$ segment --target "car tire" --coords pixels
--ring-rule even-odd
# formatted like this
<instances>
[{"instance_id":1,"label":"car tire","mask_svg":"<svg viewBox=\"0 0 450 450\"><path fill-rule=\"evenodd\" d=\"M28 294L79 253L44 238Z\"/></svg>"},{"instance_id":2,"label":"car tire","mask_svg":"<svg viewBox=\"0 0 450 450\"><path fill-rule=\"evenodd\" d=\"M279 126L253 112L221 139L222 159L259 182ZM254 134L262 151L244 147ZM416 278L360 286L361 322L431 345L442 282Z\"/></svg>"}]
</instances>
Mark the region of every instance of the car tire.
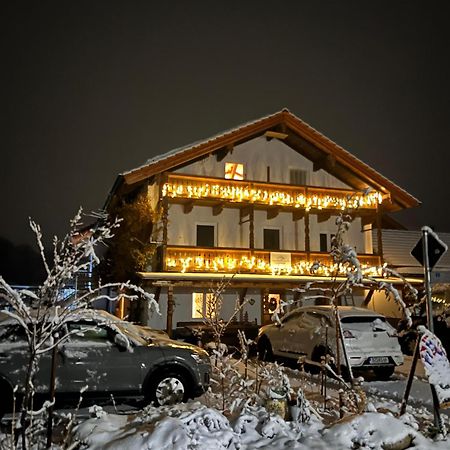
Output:
<instances>
[{"instance_id":1,"label":"car tire","mask_svg":"<svg viewBox=\"0 0 450 450\"><path fill-rule=\"evenodd\" d=\"M393 374L395 370L395 366L388 366L386 367L382 367L374 368L373 370L375 375L377 379L382 380L388 380Z\"/></svg>"},{"instance_id":2,"label":"car tire","mask_svg":"<svg viewBox=\"0 0 450 450\"><path fill-rule=\"evenodd\" d=\"M258 358L263 361L269 362L273 362L274 361L274 357L271 344L269 340L266 336L262 336L258 341L257 344Z\"/></svg>"},{"instance_id":3,"label":"car tire","mask_svg":"<svg viewBox=\"0 0 450 450\"><path fill-rule=\"evenodd\" d=\"M174 369L166 369L151 375L151 378L145 393L145 398L147 403L152 403L157 406L172 405L187 401L192 396L190 387L189 378L185 374L178 370Z\"/></svg>"},{"instance_id":4,"label":"car tire","mask_svg":"<svg viewBox=\"0 0 450 450\"><path fill-rule=\"evenodd\" d=\"M6 381L2 380L0 382L0 398L2 399L0 402L0 421L5 414L13 411L13 404L14 400L13 391L10 385Z\"/></svg>"}]
</instances>

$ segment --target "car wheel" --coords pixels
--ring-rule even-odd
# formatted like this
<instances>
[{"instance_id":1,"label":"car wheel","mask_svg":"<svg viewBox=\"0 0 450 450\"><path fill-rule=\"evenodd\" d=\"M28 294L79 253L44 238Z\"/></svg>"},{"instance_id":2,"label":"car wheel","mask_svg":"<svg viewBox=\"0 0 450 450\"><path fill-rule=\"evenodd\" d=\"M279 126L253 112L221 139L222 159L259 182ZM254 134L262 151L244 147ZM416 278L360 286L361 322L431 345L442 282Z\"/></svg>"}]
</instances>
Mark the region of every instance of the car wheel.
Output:
<instances>
[{"instance_id":1,"label":"car wheel","mask_svg":"<svg viewBox=\"0 0 450 450\"><path fill-rule=\"evenodd\" d=\"M393 374L395 370L395 366L389 366L387 367L382 367L374 368L373 370L375 375L377 379L384 380L388 380Z\"/></svg>"},{"instance_id":2,"label":"car wheel","mask_svg":"<svg viewBox=\"0 0 450 450\"><path fill-rule=\"evenodd\" d=\"M270 362L274 361L274 358L271 344L269 340L266 336L262 336L258 341L257 346L258 354L258 358L263 361Z\"/></svg>"},{"instance_id":3,"label":"car wheel","mask_svg":"<svg viewBox=\"0 0 450 450\"><path fill-rule=\"evenodd\" d=\"M187 401L190 396L190 387L186 376L175 370L166 370L161 372L160 372L153 376L146 394L146 400L155 404L156 406L171 405Z\"/></svg>"}]
</instances>

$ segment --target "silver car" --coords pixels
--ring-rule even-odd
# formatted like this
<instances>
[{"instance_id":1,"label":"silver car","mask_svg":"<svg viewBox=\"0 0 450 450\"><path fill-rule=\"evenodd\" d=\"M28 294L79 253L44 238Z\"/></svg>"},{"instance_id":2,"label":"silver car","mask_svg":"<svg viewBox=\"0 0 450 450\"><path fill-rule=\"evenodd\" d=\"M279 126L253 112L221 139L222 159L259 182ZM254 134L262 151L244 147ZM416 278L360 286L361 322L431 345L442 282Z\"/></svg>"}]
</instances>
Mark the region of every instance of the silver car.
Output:
<instances>
[{"instance_id":1,"label":"silver car","mask_svg":"<svg viewBox=\"0 0 450 450\"><path fill-rule=\"evenodd\" d=\"M104 398L117 397L143 397L148 401L159 405L181 401L200 395L208 388L211 368L209 357L205 351L195 346L171 340L165 334L121 320L104 311L96 310L87 310L81 312L76 319L63 327L67 338L59 345L56 357L56 396L77 399L81 390L87 387L82 397ZM4 413L12 403L12 388L17 385L20 392L23 388L28 355L23 329L12 319L4 317L0 321L0 395L2 399L1 406ZM35 382L36 394L48 394L50 381L51 365L51 350L41 356Z\"/></svg>"},{"instance_id":2,"label":"silver car","mask_svg":"<svg viewBox=\"0 0 450 450\"><path fill-rule=\"evenodd\" d=\"M280 324L273 324L262 327L259 332L257 342L259 356L263 359L270 360L275 357L296 358L303 356L314 362L320 362L323 356L327 354L335 356L337 348L336 343L335 321L332 307L328 305L303 307L294 310L283 317ZM395 367L403 363L403 355L398 340L396 330L387 322L385 317L368 309L342 306L338 308L343 334L346 352L352 369L363 371L373 370L378 379L387 379L393 374Z\"/></svg>"}]
</instances>

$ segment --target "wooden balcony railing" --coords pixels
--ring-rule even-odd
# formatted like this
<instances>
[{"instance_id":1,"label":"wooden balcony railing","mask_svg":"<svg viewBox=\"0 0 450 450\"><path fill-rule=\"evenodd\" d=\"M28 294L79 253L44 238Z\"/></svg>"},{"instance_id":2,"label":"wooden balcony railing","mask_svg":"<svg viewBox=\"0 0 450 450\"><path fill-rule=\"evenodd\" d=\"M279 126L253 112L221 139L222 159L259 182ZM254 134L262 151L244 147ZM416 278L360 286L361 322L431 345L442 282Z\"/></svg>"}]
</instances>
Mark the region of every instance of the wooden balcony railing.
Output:
<instances>
[{"instance_id":1,"label":"wooden balcony railing","mask_svg":"<svg viewBox=\"0 0 450 450\"><path fill-rule=\"evenodd\" d=\"M276 206L290 208L300 208L307 211L313 209L332 209L336 210L355 209L375 210L389 196L384 196L378 191L364 192L342 189L280 184L213 178L176 174L169 174L167 180L162 189L162 196L174 199L196 199L234 203L244 203L265 206Z\"/></svg>"},{"instance_id":2,"label":"wooden balcony railing","mask_svg":"<svg viewBox=\"0 0 450 450\"><path fill-rule=\"evenodd\" d=\"M163 270L171 272L232 273L277 274L290 275L310 275L314 272L314 276L331 276L337 273L343 275L347 269L336 265L329 254L324 252L299 252L256 250L233 248L203 248L183 246L166 246ZM358 256L362 268L369 275L377 276L381 274L380 268L381 260L379 256L363 254Z\"/></svg>"}]
</instances>

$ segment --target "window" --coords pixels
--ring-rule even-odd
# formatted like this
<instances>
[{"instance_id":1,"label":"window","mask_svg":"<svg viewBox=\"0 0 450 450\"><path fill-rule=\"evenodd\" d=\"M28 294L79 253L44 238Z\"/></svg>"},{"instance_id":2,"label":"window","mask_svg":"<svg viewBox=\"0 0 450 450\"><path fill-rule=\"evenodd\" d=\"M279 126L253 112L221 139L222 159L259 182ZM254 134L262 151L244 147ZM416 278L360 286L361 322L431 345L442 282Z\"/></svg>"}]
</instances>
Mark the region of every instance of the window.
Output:
<instances>
[{"instance_id":1,"label":"window","mask_svg":"<svg viewBox=\"0 0 450 450\"><path fill-rule=\"evenodd\" d=\"M278 229L266 229L266 227L263 231L264 235L263 236L263 248L267 250L279 250L280 248L280 230Z\"/></svg>"},{"instance_id":2,"label":"window","mask_svg":"<svg viewBox=\"0 0 450 450\"><path fill-rule=\"evenodd\" d=\"M325 252L328 251L328 238L327 234L323 233L320 233L320 250L321 252Z\"/></svg>"},{"instance_id":3,"label":"window","mask_svg":"<svg viewBox=\"0 0 450 450\"><path fill-rule=\"evenodd\" d=\"M215 225L197 225L196 232L196 245L202 247L215 247Z\"/></svg>"},{"instance_id":4,"label":"window","mask_svg":"<svg viewBox=\"0 0 450 450\"><path fill-rule=\"evenodd\" d=\"M239 163L225 163L225 178L228 179L239 180L243 180L244 178L244 168L243 164Z\"/></svg>"},{"instance_id":5,"label":"window","mask_svg":"<svg viewBox=\"0 0 450 450\"><path fill-rule=\"evenodd\" d=\"M290 175L290 184L299 185L306 185L308 181L308 172L307 170L299 169L290 169L289 173Z\"/></svg>"},{"instance_id":6,"label":"window","mask_svg":"<svg viewBox=\"0 0 450 450\"><path fill-rule=\"evenodd\" d=\"M214 316L214 310L213 312L214 304L214 294L210 293L194 292L192 295L192 319L202 319L205 317L210 317Z\"/></svg>"},{"instance_id":7,"label":"window","mask_svg":"<svg viewBox=\"0 0 450 450\"><path fill-rule=\"evenodd\" d=\"M319 239L319 243L320 251L323 252L327 252L331 251L331 245L333 240L335 236L335 234L320 233Z\"/></svg>"}]
</instances>

